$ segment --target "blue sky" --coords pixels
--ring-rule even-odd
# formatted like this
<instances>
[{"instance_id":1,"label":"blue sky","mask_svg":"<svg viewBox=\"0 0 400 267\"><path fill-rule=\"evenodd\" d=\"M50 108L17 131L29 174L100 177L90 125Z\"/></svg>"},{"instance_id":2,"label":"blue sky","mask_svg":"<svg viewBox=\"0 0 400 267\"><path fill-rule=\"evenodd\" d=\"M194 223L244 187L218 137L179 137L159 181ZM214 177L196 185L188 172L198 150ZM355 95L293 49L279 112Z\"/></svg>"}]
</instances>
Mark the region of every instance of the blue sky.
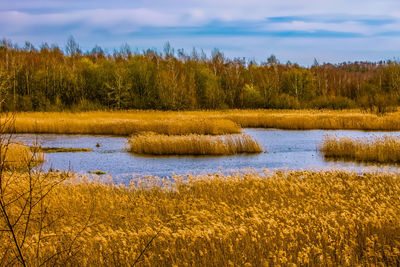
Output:
<instances>
[{"instance_id":1,"label":"blue sky","mask_svg":"<svg viewBox=\"0 0 400 267\"><path fill-rule=\"evenodd\" d=\"M157 48L160 52L167 41L174 47L191 51L193 47L209 52L218 47L228 57L244 57L262 62L266 60L270 54L275 54L281 62L289 61L311 66L315 58L320 62L335 62L362 60L400 59L400 1L396 0L328 0L271 0L267 1L255 0L240 1L236 0L151 0L121 1L91 0L87 1L69 0L0 0L0 38L7 38L22 45L27 40L36 45L46 42L64 47L69 36L73 35L85 51L98 45L111 51L126 43L135 49Z\"/></svg>"}]
</instances>

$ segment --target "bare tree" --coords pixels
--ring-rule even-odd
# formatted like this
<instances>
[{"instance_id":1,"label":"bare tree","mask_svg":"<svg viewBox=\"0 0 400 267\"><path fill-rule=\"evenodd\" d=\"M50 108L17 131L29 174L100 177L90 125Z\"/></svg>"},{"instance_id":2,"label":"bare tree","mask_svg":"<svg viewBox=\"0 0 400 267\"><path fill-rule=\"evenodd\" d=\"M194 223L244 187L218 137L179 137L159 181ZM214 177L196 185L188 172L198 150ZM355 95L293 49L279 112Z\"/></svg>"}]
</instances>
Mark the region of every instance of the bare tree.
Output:
<instances>
[{"instance_id":1,"label":"bare tree","mask_svg":"<svg viewBox=\"0 0 400 267\"><path fill-rule=\"evenodd\" d=\"M68 261L76 252L78 248L74 241L86 230L90 222L91 215L89 215L88 222L71 237L70 245L65 249L54 253L50 252L43 253L43 243L46 238L45 234L49 227L57 222L60 217L49 216L49 204L46 199L56 186L63 182L70 176L68 172L62 173L43 172L39 169L34 169L38 162L40 147L37 141L33 144L31 152L27 155L22 155L20 164L12 164L7 156L14 145L13 136L15 129L15 113L0 113L0 266L7 265L35 265L39 266L54 263L61 259Z\"/></svg>"}]
</instances>

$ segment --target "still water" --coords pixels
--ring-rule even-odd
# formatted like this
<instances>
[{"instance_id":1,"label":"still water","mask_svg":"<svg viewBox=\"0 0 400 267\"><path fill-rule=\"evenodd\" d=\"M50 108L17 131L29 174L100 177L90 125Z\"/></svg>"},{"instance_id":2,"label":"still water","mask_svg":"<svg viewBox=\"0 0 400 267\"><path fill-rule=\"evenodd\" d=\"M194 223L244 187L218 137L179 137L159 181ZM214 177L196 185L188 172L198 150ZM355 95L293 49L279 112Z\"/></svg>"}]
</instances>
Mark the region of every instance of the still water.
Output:
<instances>
[{"instance_id":1,"label":"still water","mask_svg":"<svg viewBox=\"0 0 400 267\"><path fill-rule=\"evenodd\" d=\"M15 135L14 139L30 145L35 142L44 147L91 148L93 152L65 153L45 153L46 162L40 167L44 170L52 169L67 170L85 174L89 171L103 171L122 182L128 182L132 177L144 175L152 175L162 177L172 176L174 174L202 174L207 173L239 171L251 168L256 170L267 169L319 170L335 168L356 171L383 171L387 170L396 171L400 170L397 166L389 165L374 166L357 163L326 161L318 151L318 147L326 134L333 134L337 136L362 137L360 138L387 135L400 136L400 132L378 132L313 130L309 131L290 131L271 129L245 129L244 132L255 138L267 152L255 155L215 156L200 157L186 156L144 156L127 153L127 138L122 137L77 135L59 135L47 134L41 135L25 134ZM95 147L98 142L101 147Z\"/></svg>"}]
</instances>

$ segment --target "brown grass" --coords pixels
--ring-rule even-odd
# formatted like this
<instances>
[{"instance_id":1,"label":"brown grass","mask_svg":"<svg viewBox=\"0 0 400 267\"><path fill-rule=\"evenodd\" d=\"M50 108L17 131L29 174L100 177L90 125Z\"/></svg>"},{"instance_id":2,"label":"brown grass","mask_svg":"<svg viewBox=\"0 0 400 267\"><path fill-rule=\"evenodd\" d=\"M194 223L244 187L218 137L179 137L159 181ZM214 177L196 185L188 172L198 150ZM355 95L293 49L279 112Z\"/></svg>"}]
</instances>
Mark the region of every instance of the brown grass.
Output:
<instances>
[{"instance_id":1,"label":"brown grass","mask_svg":"<svg viewBox=\"0 0 400 267\"><path fill-rule=\"evenodd\" d=\"M241 128L235 123L230 120L222 119L205 118L201 116L195 118L191 117L181 116L180 113L135 111L133 112L94 112L72 113L20 113L16 115L15 126L16 133L43 133L66 134L91 134L114 135L129 135L140 132L147 131L155 132L160 134L177 135L188 134L192 133L197 134L207 134L216 135L237 133L241 133Z\"/></svg>"},{"instance_id":2,"label":"brown grass","mask_svg":"<svg viewBox=\"0 0 400 267\"><path fill-rule=\"evenodd\" d=\"M324 129L370 130L393 131L400 130L400 112L391 113L381 116L374 114L362 113L356 110L332 111L301 110L295 111L291 110L273 111L264 110L246 111L240 111L235 110L227 112L225 115L217 116L222 118L229 119L237 123L242 127L269 128L273 128L295 130Z\"/></svg>"},{"instance_id":3,"label":"brown grass","mask_svg":"<svg viewBox=\"0 0 400 267\"><path fill-rule=\"evenodd\" d=\"M32 167L40 164L44 162L44 157L42 153L36 150L32 152L29 147L22 144L15 143L11 143L6 146L0 144L0 162L4 162L4 167L7 169L24 169Z\"/></svg>"},{"instance_id":4,"label":"brown grass","mask_svg":"<svg viewBox=\"0 0 400 267\"><path fill-rule=\"evenodd\" d=\"M326 136L320 148L321 151L326 158L338 158L346 160L350 160L366 162L393 163L400 163L400 138L398 137L387 136L371 138L350 138L348 137L338 138L334 136Z\"/></svg>"},{"instance_id":5,"label":"brown grass","mask_svg":"<svg viewBox=\"0 0 400 267\"><path fill-rule=\"evenodd\" d=\"M391 131L400 130L400 112L389 113L382 116L365 113L355 110L334 111L298 110L229 110L225 111L188 111L180 112L166 111L131 111L109 112L88 112L74 113L62 112L42 113L38 112L20 113L16 114L16 131L20 133L51 133L84 134L128 135L144 131L151 131L159 133L172 135L181 134L211 134L216 135L240 133L240 128L237 124L243 127L274 128L299 130L314 129L347 129L370 130L380 130Z\"/></svg>"},{"instance_id":6,"label":"brown grass","mask_svg":"<svg viewBox=\"0 0 400 267\"><path fill-rule=\"evenodd\" d=\"M357 266L381 265L396 266L400 262L400 178L398 174L363 174L336 172L304 172L280 172L268 174L266 178L253 174L230 176L213 175L184 179L176 176L174 182L160 181L151 177L128 188L125 187L73 179L55 188L45 199L42 206L47 215L40 220L36 220L39 205L34 207L31 226L27 231L27 238L22 250L28 265L37 265L50 258L46 265L89 266L120 266L131 265L138 259L138 266L237 266L300 265ZM0 232L0 255L7 264L16 252L9 247L11 237L6 232ZM37 230L40 224L48 226L42 229L40 249L37 253L38 237ZM14 192L19 192L27 185L23 183L16 183ZM21 228L19 233L23 234L25 228ZM58 178L50 176L51 181Z\"/></svg>"},{"instance_id":7,"label":"brown grass","mask_svg":"<svg viewBox=\"0 0 400 267\"><path fill-rule=\"evenodd\" d=\"M134 135L129 139L130 152L142 154L161 155L229 155L241 153L258 153L262 152L261 146L249 136L244 134L236 135L218 136L196 135L170 136L151 133L141 133L143 134Z\"/></svg>"}]
</instances>

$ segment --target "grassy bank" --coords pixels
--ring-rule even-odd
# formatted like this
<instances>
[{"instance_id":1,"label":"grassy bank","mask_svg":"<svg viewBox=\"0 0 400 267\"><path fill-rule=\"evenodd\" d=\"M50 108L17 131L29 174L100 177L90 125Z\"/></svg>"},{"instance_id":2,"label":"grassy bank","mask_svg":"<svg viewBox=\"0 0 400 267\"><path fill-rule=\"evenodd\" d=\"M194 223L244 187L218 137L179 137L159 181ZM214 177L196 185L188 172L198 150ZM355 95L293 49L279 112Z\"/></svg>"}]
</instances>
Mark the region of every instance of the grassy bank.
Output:
<instances>
[{"instance_id":1,"label":"grassy bank","mask_svg":"<svg viewBox=\"0 0 400 267\"><path fill-rule=\"evenodd\" d=\"M391 163L400 163L400 138L398 137L385 136L365 139L366 138L347 138L349 137L338 138L334 136L327 136L321 145L320 149L324 156L328 158L334 158L357 161L368 162Z\"/></svg>"},{"instance_id":2,"label":"grassy bank","mask_svg":"<svg viewBox=\"0 0 400 267\"><path fill-rule=\"evenodd\" d=\"M400 112L389 113L381 116L365 113L355 110L333 111L299 110L228 110L226 111L191 111L177 112L169 111L165 112L159 111L94 112L70 113L66 112L40 113L20 113L16 114L15 130L19 133L51 133L86 134L128 135L144 131L150 131L162 134L174 135L179 134L210 134L217 135L237 133L241 131L240 127L274 128L299 130L314 129L343 129L366 130L380 130L391 131L400 130Z\"/></svg>"},{"instance_id":3,"label":"grassy bank","mask_svg":"<svg viewBox=\"0 0 400 267\"><path fill-rule=\"evenodd\" d=\"M178 136L170 136L151 133L144 133L142 134L134 135L129 139L130 152L142 154L161 155L229 155L241 153L259 153L263 151L259 143L249 136L244 134L236 135L219 136L201 135L194 135L194 134Z\"/></svg>"},{"instance_id":4,"label":"grassy bank","mask_svg":"<svg viewBox=\"0 0 400 267\"><path fill-rule=\"evenodd\" d=\"M362 175L340 172L280 172L269 174L267 179L255 174L224 177L220 175L189 177L187 182L177 176L173 184L153 178L144 179L129 188L121 186L91 182L75 178L57 185L32 212L31 224L26 233L26 239L21 249L28 265L39 265L45 261L47 265L65 265L116 266L136 264L140 266L184 266L188 265L205 266L255 266L296 264L301 265L338 265L343 266L366 265L398 265L400 258L400 178L397 174L366 174ZM7 232L0 232L0 260L5 264L16 264L11 237ZM53 174L47 177L42 175L42 187L59 179L59 175ZM15 193L25 190L29 183L19 181L13 189ZM17 239L24 235L24 226L17 224ZM12 205L15 217L22 208L17 205ZM0 219L0 228L4 228L4 221Z\"/></svg>"}]
</instances>

